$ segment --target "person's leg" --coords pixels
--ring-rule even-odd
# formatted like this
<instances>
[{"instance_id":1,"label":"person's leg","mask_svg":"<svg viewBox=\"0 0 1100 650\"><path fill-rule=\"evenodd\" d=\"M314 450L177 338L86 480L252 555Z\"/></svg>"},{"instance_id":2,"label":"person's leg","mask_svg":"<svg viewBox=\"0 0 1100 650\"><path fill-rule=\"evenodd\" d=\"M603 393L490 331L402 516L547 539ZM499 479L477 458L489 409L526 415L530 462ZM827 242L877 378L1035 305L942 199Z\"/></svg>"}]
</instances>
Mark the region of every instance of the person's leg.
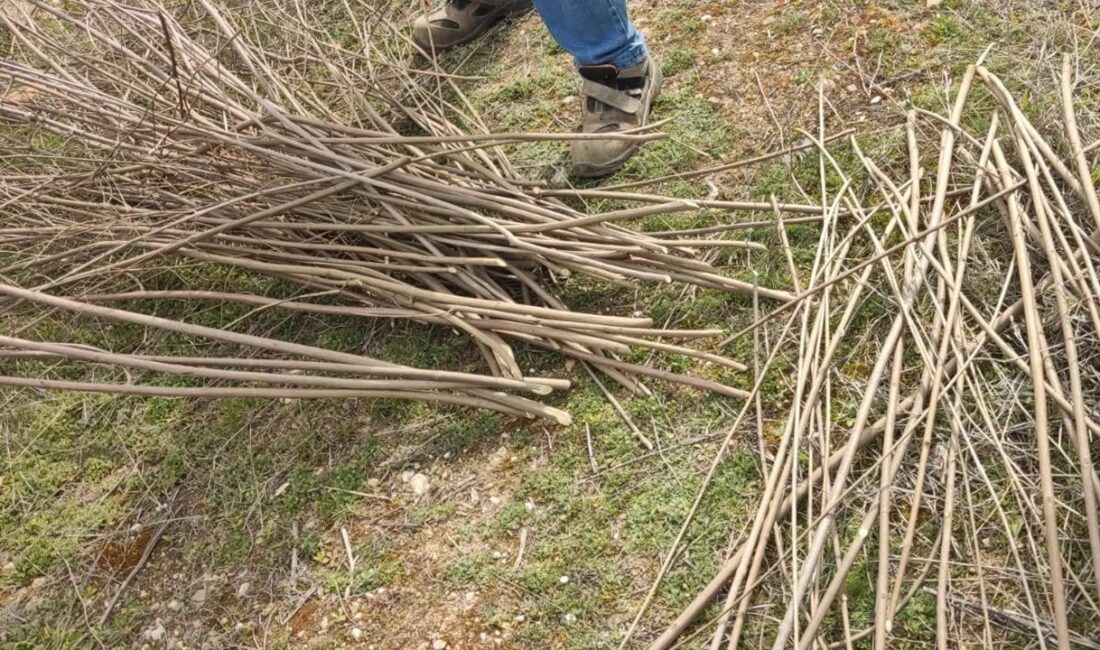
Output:
<instances>
[{"instance_id":1,"label":"person's leg","mask_svg":"<svg viewBox=\"0 0 1100 650\"><path fill-rule=\"evenodd\" d=\"M413 27L413 39L422 50L429 53L467 42L484 32L489 25L505 16L521 13L533 3L550 32L561 46L574 57L578 72L582 78L583 114L580 131L592 134L609 133L642 127L648 123L651 108L659 93L662 80L660 69L648 53L644 39L631 22L627 9L627 0L447 0L437 11L417 19ZM618 170L639 148L636 140L594 138L572 141L570 145L574 174L590 177L604 176Z\"/></svg>"},{"instance_id":2,"label":"person's leg","mask_svg":"<svg viewBox=\"0 0 1100 650\"><path fill-rule=\"evenodd\" d=\"M641 127L648 123L650 110L660 90L661 72L648 53L644 39L631 22L627 10L627 0L533 0L535 7L552 35L562 48L574 56L578 71L582 78L583 114L580 131L592 134L609 133ZM636 141L594 138L574 141L570 145L574 174L586 177L606 176L620 169L639 147Z\"/></svg>"},{"instance_id":3,"label":"person's leg","mask_svg":"<svg viewBox=\"0 0 1100 650\"><path fill-rule=\"evenodd\" d=\"M577 66L611 64L622 70L634 67L646 59L647 53L645 41L629 19L626 0L534 0L535 7L552 35L562 48L574 56Z\"/></svg>"}]
</instances>

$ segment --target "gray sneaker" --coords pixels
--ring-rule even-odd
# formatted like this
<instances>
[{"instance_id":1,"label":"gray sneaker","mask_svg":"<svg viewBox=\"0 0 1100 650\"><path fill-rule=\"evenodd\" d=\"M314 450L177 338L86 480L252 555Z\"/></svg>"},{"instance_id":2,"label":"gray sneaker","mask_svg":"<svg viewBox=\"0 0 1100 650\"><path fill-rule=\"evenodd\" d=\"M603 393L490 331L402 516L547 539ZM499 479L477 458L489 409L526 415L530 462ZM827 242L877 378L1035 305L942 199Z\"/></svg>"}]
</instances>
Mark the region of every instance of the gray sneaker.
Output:
<instances>
[{"instance_id":1,"label":"gray sneaker","mask_svg":"<svg viewBox=\"0 0 1100 650\"><path fill-rule=\"evenodd\" d=\"M447 0L446 4L429 14L421 16L413 22L412 37L415 44L429 54L464 44L480 36L490 27L504 18L525 13L533 8L531 0Z\"/></svg>"},{"instance_id":2,"label":"gray sneaker","mask_svg":"<svg viewBox=\"0 0 1100 650\"><path fill-rule=\"evenodd\" d=\"M582 133L612 133L643 126L649 122L650 110L660 93L662 74L654 59L650 57L632 68L621 70L612 65L580 66L579 72L583 79L582 95L584 99L581 129ZM581 177L600 177L615 173L636 151L641 144L625 140L586 139L573 141L570 146L574 174Z\"/></svg>"}]
</instances>

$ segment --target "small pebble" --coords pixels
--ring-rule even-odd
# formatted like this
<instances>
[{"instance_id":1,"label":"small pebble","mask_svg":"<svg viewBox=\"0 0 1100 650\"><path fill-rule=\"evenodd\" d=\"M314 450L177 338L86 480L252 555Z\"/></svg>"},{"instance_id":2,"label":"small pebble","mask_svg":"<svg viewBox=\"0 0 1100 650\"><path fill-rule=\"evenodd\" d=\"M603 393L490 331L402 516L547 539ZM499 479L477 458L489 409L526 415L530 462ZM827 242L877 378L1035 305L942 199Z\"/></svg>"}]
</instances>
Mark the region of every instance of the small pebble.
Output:
<instances>
[{"instance_id":1,"label":"small pebble","mask_svg":"<svg viewBox=\"0 0 1100 650\"><path fill-rule=\"evenodd\" d=\"M248 595L250 591L251 587L250 582L244 582L239 585L237 592L237 596L242 598Z\"/></svg>"},{"instance_id":2,"label":"small pebble","mask_svg":"<svg viewBox=\"0 0 1100 650\"><path fill-rule=\"evenodd\" d=\"M447 644L445 640L441 639L437 639L433 641L432 646L433 650L444 650L447 648Z\"/></svg>"},{"instance_id":3,"label":"small pebble","mask_svg":"<svg viewBox=\"0 0 1100 650\"><path fill-rule=\"evenodd\" d=\"M567 625L572 625L577 622L577 618L575 614L571 613L567 613L563 618L563 622Z\"/></svg>"},{"instance_id":4,"label":"small pebble","mask_svg":"<svg viewBox=\"0 0 1100 650\"><path fill-rule=\"evenodd\" d=\"M362 639L364 633L360 628L356 627L349 632L351 636L354 640L358 641Z\"/></svg>"},{"instance_id":5,"label":"small pebble","mask_svg":"<svg viewBox=\"0 0 1100 650\"><path fill-rule=\"evenodd\" d=\"M168 609L173 612L179 612L183 610L183 605L181 601L177 599L172 599L167 605Z\"/></svg>"},{"instance_id":6,"label":"small pebble","mask_svg":"<svg viewBox=\"0 0 1100 650\"><path fill-rule=\"evenodd\" d=\"M162 623L158 620L155 625L145 630L143 636L146 640L155 642L160 641L164 638L166 631Z\"/></svg>"},{"instance_id":7,"label":"small pebble","mask_svg":"<svg viewBox=\"0 0 1100 650\"><path fill-rule=\"evenodd\" d=\"M570 579L568 575L564 575L559 578L559 582L564 585L569 583Z\"/></svg>"},{"instance_id":8,"label":"small pebble","mask_svg":"<svg viewBox=\"0 0 1100 650\"><path fill-rule=\"evenodd\" d=\"M416 496L422 496L428 492L430 488L430 485L428 477L421 473L416 473L409 481L410 488Z\"/></svg>"}]
</instances>

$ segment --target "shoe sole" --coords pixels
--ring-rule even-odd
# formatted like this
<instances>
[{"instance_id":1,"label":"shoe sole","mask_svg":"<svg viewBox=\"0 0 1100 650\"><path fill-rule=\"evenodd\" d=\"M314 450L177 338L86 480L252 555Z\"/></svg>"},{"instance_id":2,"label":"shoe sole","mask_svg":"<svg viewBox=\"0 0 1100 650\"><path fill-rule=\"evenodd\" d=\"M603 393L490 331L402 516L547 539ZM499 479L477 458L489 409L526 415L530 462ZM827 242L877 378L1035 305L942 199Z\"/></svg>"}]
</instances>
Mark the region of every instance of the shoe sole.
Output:
<instances>
[{"instance_id":1,"label":"shoe sole","mask_svg":"<svg viewBox=\"0 0 1100 650\"><path fill-rule=\"evenodd\" d=\"M608 176L620 170L625 164L640 148L640 143L635 143L621 155L610 161L598 165L588 164L574 164L572 168L573 175L580 178L600 178ZM663 80L663 75L659 66L654 61L654 78L652 95L646 106L642 122L642 126L648 125L651 109L661 95Z\"/></svg>"},{"instance_id":2,"label":"shoe sole","mask_svg":"<svg viewBox=\"0 0 1100 650\"><path fill-rule=\"evenodd\" d=\"M487 15L485 20L469 33L457 41L446 45L442 45L419 42L414 37L413 42L426 52L435 54L459 47L479 38L487 31L501 22L510 18L517 17L528 13L534 8L531 4L519 8L503 9L498 12Z\"/></svg>"}]
</instances>

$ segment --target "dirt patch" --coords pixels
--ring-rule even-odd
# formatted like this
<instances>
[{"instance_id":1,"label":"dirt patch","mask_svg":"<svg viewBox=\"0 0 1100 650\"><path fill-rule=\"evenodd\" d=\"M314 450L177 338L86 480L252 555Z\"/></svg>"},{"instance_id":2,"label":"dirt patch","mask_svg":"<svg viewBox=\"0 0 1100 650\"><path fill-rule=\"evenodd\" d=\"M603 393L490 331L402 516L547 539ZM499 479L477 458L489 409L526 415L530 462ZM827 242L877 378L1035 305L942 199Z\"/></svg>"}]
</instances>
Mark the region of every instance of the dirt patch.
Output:
<instances>
[{"instance_id":1,"label":"dirt patch","mask_svg":"<svg viewBox=\"0 0 1100 650\"><path fill-rule=\"evenodd\" d=\"M317 623L313 620L320 608L320 604L315 600L309 600L291 616L289 623L289 628L293 637L300 637L316 628Z\"/></svg>"},{"instance_id":2,"label":"dirt patch","mask_svg":"<svg viewBox=\"0 0 1100 650\"><path fill-rule=\"evenodd\" d=\"M512 629L524 621L486 621L482 616L485 606L503 607L514 595L515 588L503 583L488 589L463 589L449 578L448 571L460 558L483 557L492 564L506 566L514 564L518 548L493 548L475 535L512 501L510 494L517 478L514 454L503 448L474 453L453 464L446 458L414 472L427 478L429 493L415 496L411 469L395 475L385 487L390 497L406 507L402 509L372 507L368 502L344 530L352 548L383 546L388 550L382 559L399 558L401 575L388 584L346 598L342 593L327 594L320 602L324 613L311 615L312 626L292 630L299 638L360 641L378 649L447 647L452 648L511 647ZM325 567L338 576L346 561L346 550L341 532L329 531L323 542Z\"/></svg>"},{"instance_id":3,"label":"dirt patch","mask_svg":"<svg viewBox=\"0 0 1100 650\"><path fill-rule=\"evenodd\" d=\"M135 567L139 562L147 544L152 535L152 531L146 528L134 538L120 542L110 542L105 546L97 564L102 569L120 575L124 575Z\"/></svg>"}]
</instances>

